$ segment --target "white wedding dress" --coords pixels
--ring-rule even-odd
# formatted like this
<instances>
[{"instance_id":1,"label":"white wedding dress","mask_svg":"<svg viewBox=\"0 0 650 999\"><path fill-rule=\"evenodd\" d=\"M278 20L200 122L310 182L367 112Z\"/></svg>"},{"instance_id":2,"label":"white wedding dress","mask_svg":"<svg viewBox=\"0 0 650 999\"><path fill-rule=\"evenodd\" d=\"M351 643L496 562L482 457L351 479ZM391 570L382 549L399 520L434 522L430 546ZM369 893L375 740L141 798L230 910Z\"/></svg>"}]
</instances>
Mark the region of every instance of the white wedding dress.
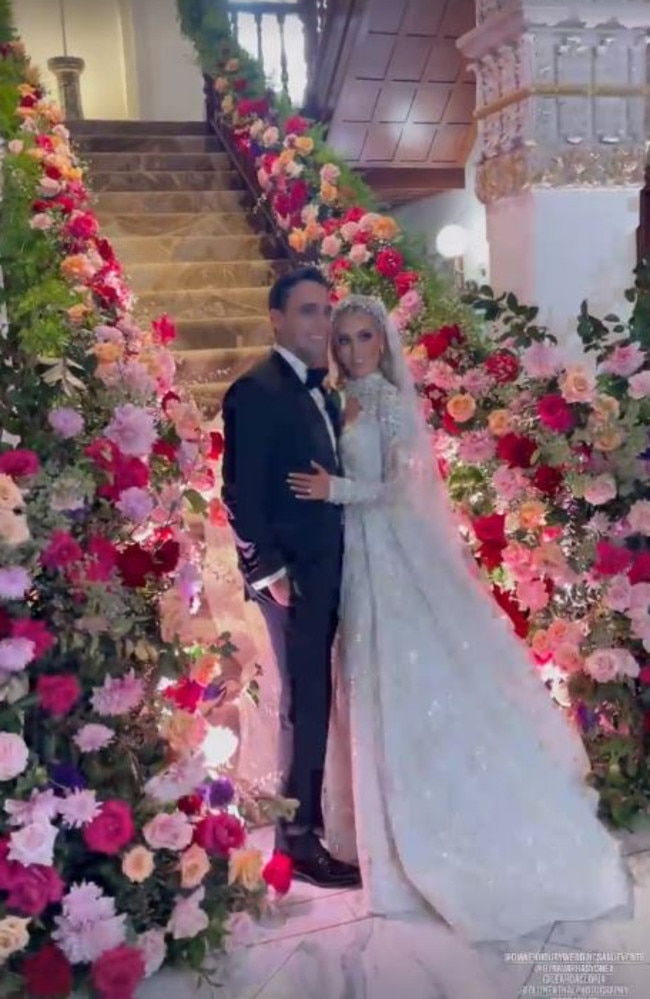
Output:
<instances>
[{"instance_id":1,"label":"white wedding dress","mask_svg":"<svg viewBox=\"0 0 650 999\"><path fill-rule=\"evenodd\" d=\"M596 816L597 794L583 783L589 764L581 739L552 701L520 643L471 569L458 537L441 482L433 478L424 505L405 429L403 394L377 372L346 387L360 401L361 413L342 433L341 453L345 477L332 480L331 501L345 505L345 537L340 634L324 796L327 846L341 859L359 858L369 912L393 917L434 911L469 941L511 939L558 920L590 920L629 901L628 881L616 842Z\"/></svg>"}]
</instances>

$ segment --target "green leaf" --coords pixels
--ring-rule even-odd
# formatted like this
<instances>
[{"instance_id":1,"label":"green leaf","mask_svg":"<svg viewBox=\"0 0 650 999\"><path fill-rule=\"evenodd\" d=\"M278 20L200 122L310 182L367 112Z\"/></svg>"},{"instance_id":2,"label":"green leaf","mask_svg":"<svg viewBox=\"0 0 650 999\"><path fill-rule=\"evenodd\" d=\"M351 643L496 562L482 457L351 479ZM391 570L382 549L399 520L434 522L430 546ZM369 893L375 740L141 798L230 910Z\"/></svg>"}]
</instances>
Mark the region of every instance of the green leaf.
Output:
<instances>
[{"instance_id":1,"label":"green leaf","mask_svg":"<svg viewBox=\"0 0 650 999\"><path fill-rule=\"evenodd\" d=\"M183 492L183 497L187 502L193 512L202 516L206 514L209 508L208 503L204 497L195 489L188 489Z\"/></svg>"}]
</instances>

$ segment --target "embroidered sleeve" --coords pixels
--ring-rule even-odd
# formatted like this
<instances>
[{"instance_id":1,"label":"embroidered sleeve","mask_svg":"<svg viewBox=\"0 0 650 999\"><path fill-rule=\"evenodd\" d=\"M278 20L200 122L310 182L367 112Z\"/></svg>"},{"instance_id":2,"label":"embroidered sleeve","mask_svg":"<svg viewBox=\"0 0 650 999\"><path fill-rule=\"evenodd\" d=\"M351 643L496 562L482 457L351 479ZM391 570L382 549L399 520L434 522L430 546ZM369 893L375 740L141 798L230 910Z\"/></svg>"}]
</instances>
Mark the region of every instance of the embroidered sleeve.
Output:
<instances>
[{"instance_id":1,"label":"embroidered sleeve","mask_svg":"<svg viewBox=\"0 0 650 999\"><path fill-rule=\"evenodd\" d=\"M373 480L352 479L345 477L331 477L329 502L339 505L359 504L372 505L394 503L401 493L408 462L399 445L401 422L399 393L391 384L382 388L377 407L377 419L379 424L382 458L382 472L380 478Z\"/></svg>"}]
</instances>

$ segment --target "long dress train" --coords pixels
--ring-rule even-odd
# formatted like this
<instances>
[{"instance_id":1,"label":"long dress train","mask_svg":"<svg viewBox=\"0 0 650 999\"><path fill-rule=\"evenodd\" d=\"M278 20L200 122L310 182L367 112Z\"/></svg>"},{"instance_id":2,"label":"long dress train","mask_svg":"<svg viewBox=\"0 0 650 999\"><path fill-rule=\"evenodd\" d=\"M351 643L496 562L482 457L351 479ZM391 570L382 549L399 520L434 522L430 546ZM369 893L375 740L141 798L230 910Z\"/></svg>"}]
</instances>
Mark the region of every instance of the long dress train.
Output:
<instances>
[{"instance_id":1,"label":"long dress train","mask_svg":"<svg viewBox=\"0 0 650 999\"><path fill-rule=\"evenodd\" d=\"M396 916L433 910L470 941L511 939L555 921L592 919L628 902L629 886L617 843L596 816L597 795L583 783L589 764L581 739L549 697L520 643L471 573L442 513L440 520L420 517L408 501L408 472L400 454L400 418L397 390L378 373L350 386L360 400L361 414L343 432L341 447L345 478L333 480L332 501L346 504L340 639L325 792L326 836L330 849L344 860L358 854L370 913Z\"/></svg>"}]
</instances>

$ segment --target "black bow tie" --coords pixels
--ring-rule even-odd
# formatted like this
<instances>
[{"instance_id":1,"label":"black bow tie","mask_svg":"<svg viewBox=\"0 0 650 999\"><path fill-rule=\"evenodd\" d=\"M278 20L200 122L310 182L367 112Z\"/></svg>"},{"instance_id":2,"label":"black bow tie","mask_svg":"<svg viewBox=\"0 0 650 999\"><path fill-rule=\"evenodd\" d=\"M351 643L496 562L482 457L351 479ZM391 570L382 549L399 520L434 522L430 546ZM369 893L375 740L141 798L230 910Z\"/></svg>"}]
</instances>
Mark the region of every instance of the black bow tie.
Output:
<instances>
[{"instance_id":1,"label":"black bow tie","mask_svg":"<svg viewBox=\"0 0 650 999\"><path fill-rule=\"evenodd\" d=\"M329 372L327 368L313 368L307 370L305 384L308 389L318 388L322 390L324 381L327 377Z\"/></svg>"}]
</instances>

